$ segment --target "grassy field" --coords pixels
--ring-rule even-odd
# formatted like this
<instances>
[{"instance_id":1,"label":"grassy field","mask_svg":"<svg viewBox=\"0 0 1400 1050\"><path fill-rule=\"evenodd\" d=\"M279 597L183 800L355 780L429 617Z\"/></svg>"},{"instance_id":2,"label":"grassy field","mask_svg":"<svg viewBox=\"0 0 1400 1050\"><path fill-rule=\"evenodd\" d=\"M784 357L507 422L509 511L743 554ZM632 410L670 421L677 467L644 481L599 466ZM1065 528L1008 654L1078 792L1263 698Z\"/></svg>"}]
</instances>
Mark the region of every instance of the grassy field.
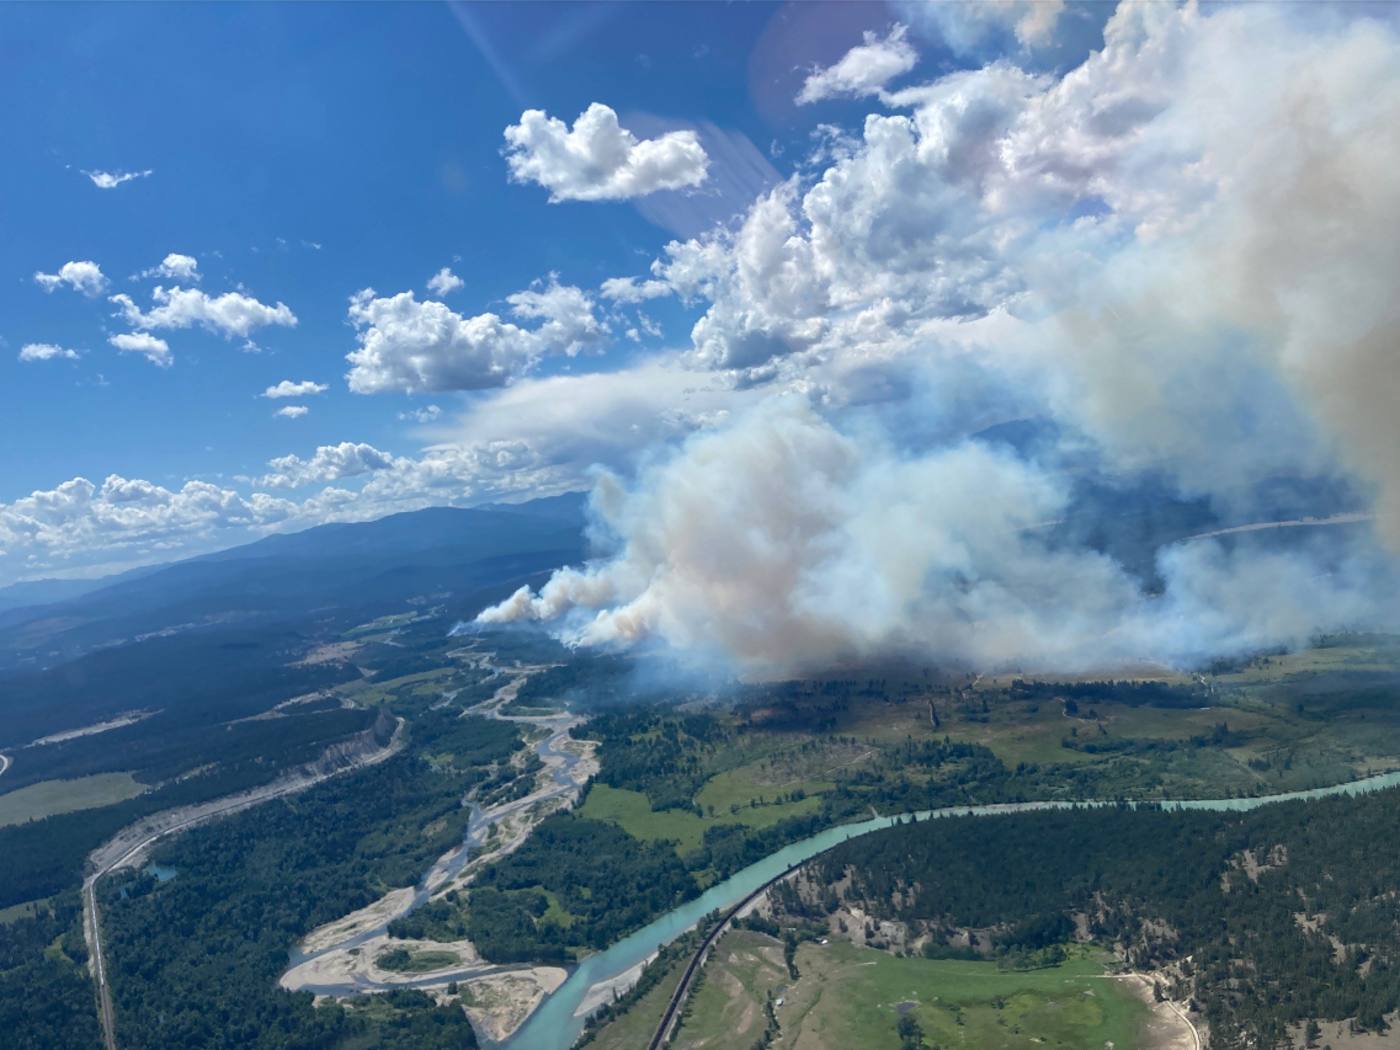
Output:
<instances>
[{"instance_id":1,"label":"grassy field","mask_svg":"<svg viewBox=\"0 0 1400 1050\"><path fill-rule=\"evenodd\" d=\"M387 634L398 628L405 626L416 621L422 615L417 612L402 613L386 615L369 622L358 625L346 631L343 636L348 639L361 639L366 637L383 633Z\"/></svg>"},{"instance_id":2,"label":"grassy field","mask_svg":"<svg viewBox=\"0 0 1400 1050\"><path fill-rule=\"evenodd\" d=\"M712 808L717 815L730 814L736 805L741 810L749 809L751 800L770 802L780 795L798 790L809 796L830 790L835 784L828 776L839 768L848 768L872 752L868 747L850 748L823 748L814 755L797 755L781 751L711 777L696 799L708 811ZM806 811L800 803L783 803L789 808L777 817L767 818L756 812L732 814L751 826L765 826L784 816Z\"/></svg>"},{"instance_id":3,"label":"grassy field","mask_svg":"<svg viewBox=\"0 0 1400 1050\"><path fill-rule=\"evenodd\" d=\"M381 682L372 679L341 686L339 691L359 704L368 705L385 703L402 693L410 693L417 696L436 698L457 672L456 668L442 667L403 676Z\"/></svg>"},{"instance_id":4,"label":"grassy field","mask_svg":"<svg viewBox=\"0 0 1400 1050\"><path fill-rule=\"evenodd\" d=\"M747 800L763 794L759 787L743 797L744 803L737 813L730 813L728 801L722 809L716 805L714 815L701 817L684 810L653 811L646 795L640 792L614 788L595 782L584 805L579 811L582 816L616 823L633 836L644 841L675 840L680 853L698 848L707 828L720 824L741 824L752 827L766 827L787 817L812 811L820 807L820 798L810 796L795 802L748 807ZM707 783L698 800L704 807L713 784L729 775L723 774ZM726 798L736 797L731 783L725 783L723 791Z\"/></svg>"},{"instance_id":5,"label":"grassy field","mask_svg":"<svg viewBox=\"0 0 1400 1050\"><path fill-rule=\"evenodd\" d=\"M100 774L68 780L44 781L0 796L0 826L23 823L29 820L117 803L142 793L147 788L125 772Z\"/></svg>"},{"instance_id":6,"label":"grassy field","mask_svg":"<svg viewBox=\"0 0 1400 1050\"><path fill-rule=\"evenodd\" d=\"M851 1047L899 1050L896 1026L901 1015L910 1014L919 1022L929 1045L996 1050L1032 1050L1049 1047L1100 1048L1110 1043L1119 1050L1138 1046L1146 1008L1116 982L1104 979L1103 956L1087 951L1057 967L1027 972L1000 972L994 963L902 958L836 940L827 945L805 944L797 952L798 981L790 981L783 963L780 941L741 929L726 935L715 951L674 1046L688 1050L750 1047L765 1028L764 1003L771 994L782 1033L773 1045L784 1050L846 1050Z\"/></svg>"},{"instance_id":7,"label":"grassy field","mask_svg":"<svg viewBox=\"0 0 1400 1050\"><path fill-rule=\"evenodd\" d=\"M644 841L675 840L682 853L699 845L708 822L690 812L679 810L653 811L646 795L639 792L614 788L595 782L584 805L579 811L582 816L592 819L609 821L618 825L635 837Z\"/></svg>"},{"instance_id":8,"label":"grassy field","mask_svg":"<svg viewBox=\"0 0 1400 1050\"><path fill-rule=\"evenodd\" d=\"M24 902L0 909L0 925L5 925L23 918L31 918L48 909L47 905L52 898L44 898L36 900Z\"/></svg>"},{"instance_id":9,"label":"grassy field","mask_svg":"<svg viewBox=\"0 0 1400 1050\"><path fill-rule=\"evenodd\" d=\"M765 1006L770 994L775 998L781 996L789 982L781 943L775 939L752 931L735 929L725 934L710 956L699 989L693 993L687 1005L678 1034L671 1046L677 1050L698 1050L702 1047L751 1047L763 1033L767 1022Z\"/></svg>"}]
</instances>

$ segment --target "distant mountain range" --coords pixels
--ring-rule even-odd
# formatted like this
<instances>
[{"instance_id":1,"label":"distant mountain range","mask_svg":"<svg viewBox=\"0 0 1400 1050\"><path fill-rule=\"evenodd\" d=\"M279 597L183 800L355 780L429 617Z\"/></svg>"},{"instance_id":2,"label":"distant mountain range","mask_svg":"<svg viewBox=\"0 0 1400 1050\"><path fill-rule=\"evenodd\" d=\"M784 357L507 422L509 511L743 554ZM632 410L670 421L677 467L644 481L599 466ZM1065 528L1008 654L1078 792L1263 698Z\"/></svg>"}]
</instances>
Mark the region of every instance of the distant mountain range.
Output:
<instances>
[{"instance_id":1,"label":"distant mountain range","mask_svg":"<svg viewBox=\"0 0 1400 1050\"><path fill-rule=\"evenodd\" d=\"M518 504L498 504L469 509L431 508L360 523L328 524L165 565L145 567L95 580L39 580L0 589L0 668L55 662L92 648L191 625L301 618L321 611L349 618L422 596L460 608L465 616L527 581L585 556L583 493L574 493Z\"/></svg>"}]
</instances>

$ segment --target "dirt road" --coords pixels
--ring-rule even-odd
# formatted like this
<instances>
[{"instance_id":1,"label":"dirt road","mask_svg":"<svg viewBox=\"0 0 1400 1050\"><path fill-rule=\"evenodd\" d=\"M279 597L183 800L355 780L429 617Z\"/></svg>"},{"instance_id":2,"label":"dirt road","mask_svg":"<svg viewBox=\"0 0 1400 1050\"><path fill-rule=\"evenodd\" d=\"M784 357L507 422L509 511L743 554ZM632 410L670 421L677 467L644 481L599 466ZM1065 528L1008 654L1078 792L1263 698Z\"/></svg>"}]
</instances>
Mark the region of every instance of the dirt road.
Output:
<instances>
[{"instance_id":1,"label":"dirt road","mask_svg":"<svg viewBox=\"0 0 1400 1050\"><path fill-rule=\"evenodd\" d=\"M1253 523L1217 529L1190 535L1184 538L1183 542L1215 537L1270 530L1306 527L1329 526L1360 523L1372 520L1373 515L1364 513L1343 513L1324 518L1305 518Z\"/></svg>"}]
</instances>

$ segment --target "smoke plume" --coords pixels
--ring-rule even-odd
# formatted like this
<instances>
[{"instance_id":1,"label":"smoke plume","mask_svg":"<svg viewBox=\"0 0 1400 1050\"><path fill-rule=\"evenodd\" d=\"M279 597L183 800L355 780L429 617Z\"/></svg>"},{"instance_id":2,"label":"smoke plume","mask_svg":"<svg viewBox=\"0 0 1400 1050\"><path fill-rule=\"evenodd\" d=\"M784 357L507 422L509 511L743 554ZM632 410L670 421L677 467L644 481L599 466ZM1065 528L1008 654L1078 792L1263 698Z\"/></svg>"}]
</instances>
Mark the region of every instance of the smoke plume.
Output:
<instances>
[{"instance_id":1,"label":"smoke plume","mask_svg":"<svg viewBox=\"0 0 1400 1050\"><path fill-rule=\"evenodd\" d=\"M483 622L540 619L577 644L629 645L652 639L750 673L781 673L902 652L967 666L1085 670L1148 661L1181 665L1394 618L1394 554L1400 551L1400 177L1400 43L1392 25L1339 8L1125 5L1107 23L1104 48L1061 77L1019 71L1007 60L884 94L859 135L827 145L818 165L758 201L739 226L669 248L653 270L683 295L709 304L695 331L691 367L724 371L740 389L768 388L768 397L677 445L651 450L628 477L603 476L593 501L610 553L482 613ZM1374 514L1374 535L1366 526L1189 539L1190 527L1144 529L1154 507L1202 507L1216 525L1271 520L1282 489L1299 495L1288 515ZM1147 572L1125 553L1132 528L1149 548Z\"/></svg>"}]
</instances>

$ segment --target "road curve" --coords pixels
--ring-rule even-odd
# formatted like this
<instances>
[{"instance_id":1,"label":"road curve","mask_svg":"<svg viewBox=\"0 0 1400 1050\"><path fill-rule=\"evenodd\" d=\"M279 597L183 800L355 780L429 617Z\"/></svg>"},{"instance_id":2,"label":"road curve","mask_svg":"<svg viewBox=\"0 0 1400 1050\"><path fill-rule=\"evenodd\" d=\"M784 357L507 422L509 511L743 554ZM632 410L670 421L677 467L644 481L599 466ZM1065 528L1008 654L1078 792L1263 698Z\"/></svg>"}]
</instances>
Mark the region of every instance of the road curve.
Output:
<instances>
[{"instance_id":1,"label":"road curve","mask_svg":"<svg viewBox=\"0 0 1400 1050\"><path fill-rule=\"evenodd\" d=\"M1203 1044L1199 1030L1187 1013L1174 1002L1167 1000L1166 1004L1185 1024L1190 1030L1195 1050L1203 1050Z\"/></svg>"},{"instance_id":2,"label":"road curve","mask_svg":"<svg viewBox=\"0 0 1400 1050\"><path fill-rule=\"evenodd\" d=\"M1163 999L1159 1002L1183 1023L1190 1034L1194 1050L1203 1050L1203 1042L1200 1031L1191 1019L1187 1011L1182 1009L1177 1003L1169 999ZM1152 996L1155 980L1153 975L1136 971L1119 974L1105 975L1109 980L1132 980L1140 983L1148 995Z\"/></svg>"},{"instance_id":3,"label":"road curve","mask_svg":"<svg viewBox=\"0 0 1400 1050\"><path fill-rule=\"evenodd\" d=\"M287 775L259 788L198 806L191 816L165 827L153 826L151 832L109 861L102 855L120 841L125 829L91 854L88 860L95 866L83 884L84 932L88 945L105 1050L117 1050L113 1009L101 935L101 919L96 890L98 882L106 875L136 861L157 841L215 819L308 789L333 777L380 763L403 748L404 719L399 718L391 739L381 747L360 758L353 758L344 765L318 772L301 771ZM139 822L157 826L162 813Z\"/></svg>"}]
</instances>

